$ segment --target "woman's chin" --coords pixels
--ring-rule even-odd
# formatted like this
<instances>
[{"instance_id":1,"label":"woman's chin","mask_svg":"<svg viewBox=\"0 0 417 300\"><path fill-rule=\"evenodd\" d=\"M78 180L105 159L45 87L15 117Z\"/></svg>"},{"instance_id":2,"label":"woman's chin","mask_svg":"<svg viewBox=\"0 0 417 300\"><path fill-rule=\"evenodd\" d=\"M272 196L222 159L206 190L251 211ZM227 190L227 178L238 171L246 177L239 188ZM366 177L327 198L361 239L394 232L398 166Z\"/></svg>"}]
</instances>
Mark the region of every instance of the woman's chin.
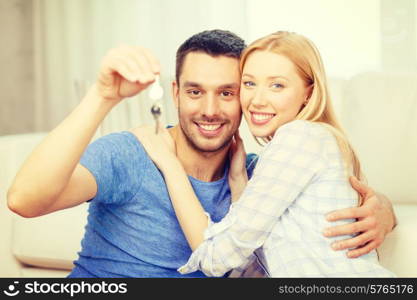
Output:
<instances>
[{"instance_id":1,"label":"woman's chin","mask_svg":"<svg viewBox=\"0 0 417 300\"><path fill-rule=\"evenodd\" d=\"M271 127L269 123L267 124L254 124L250 119L246 118L246 119L248 126L249 129L252 135L257 138L267 138L273 136L275 131Z\"/></svg>"},{"instance_id":2,"label":"woman's chin","mask_svg":"<svg viewBox=\"0 0 417 300\"><path fill-rule=\"evenodd\" d=\"M272 133L266 130L259 130L259 128L255 128L255 129L250 128L251 133L254 137L259 138L267 138L271 136L272 134Z\"/></svg>"}]
</instances>

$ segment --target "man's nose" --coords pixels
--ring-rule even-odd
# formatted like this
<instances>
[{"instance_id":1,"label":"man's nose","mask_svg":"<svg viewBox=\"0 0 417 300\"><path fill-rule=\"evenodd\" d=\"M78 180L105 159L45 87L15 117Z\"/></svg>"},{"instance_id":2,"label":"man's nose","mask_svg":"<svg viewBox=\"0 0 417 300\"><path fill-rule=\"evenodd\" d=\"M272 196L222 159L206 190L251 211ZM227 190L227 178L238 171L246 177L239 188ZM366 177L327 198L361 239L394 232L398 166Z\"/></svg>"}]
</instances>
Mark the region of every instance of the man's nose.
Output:
<instances>
[{"instance_id":1,"label":"man's nose","mask_svg":"<svg viewBox=\"0 0 417 300\"><path fill-rule=\"evenodd\" d=\"M204 101L202 110L202 114L207 117L211 118L219 116L219 109L220 111L219 102L215 95L211 94L207 94L207 95L206 99L202 100Z\"/></svg>"}]
</instances>

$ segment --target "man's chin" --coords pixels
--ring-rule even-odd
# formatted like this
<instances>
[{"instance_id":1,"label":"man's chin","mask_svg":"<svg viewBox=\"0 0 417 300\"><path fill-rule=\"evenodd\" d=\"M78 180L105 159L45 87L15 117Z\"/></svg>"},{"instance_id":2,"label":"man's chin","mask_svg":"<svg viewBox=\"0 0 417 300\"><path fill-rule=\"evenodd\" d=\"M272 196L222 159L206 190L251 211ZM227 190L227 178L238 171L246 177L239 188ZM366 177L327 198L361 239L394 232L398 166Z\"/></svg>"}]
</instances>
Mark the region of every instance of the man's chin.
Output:
<instances>
[{"instance_id":1,"label":"man's chin","mask_svg":"<svg viewBox=\"0 0 417 300\"><path fill-rule=\"evenodd\" d=\"M220 151L224 149L227 145L227 144L223 145L193 145L195 146L194 148L200 152L207 153L215 153Z\"/></svg>"},{"instance_id":2,"label":"man's chin","mask_svg":"<svg viewBox=\"0 0 417 300\"><path fill-rule=\"evenodd\" d=\"M217 136L213 136L209 137L205 136L198 130L194 131L195 127L191 127L189 128L183 127L181 123L181 129L188 144L191 147L195 150L202 153L213 153L218 152L222 150L228 146L233 137L234 136L228 136L223 132ZM223 128L224 131L227 128ZM187 130L183 129L186 128Z\"/></svg>"},{"instance_id":3,"label":"man's chin","mask_svg":"<svg viewBox=\"0 0 417 300\"><path fill-rule=\"evenodd\" d=\"M209 153L213 153L218 152L226 148L229 144L231 140L231 139L227 140L220 141L210 140L205 140L193 142L191 143L194 149L195 149L200 152Z\"/></svg>"}]
</instances>

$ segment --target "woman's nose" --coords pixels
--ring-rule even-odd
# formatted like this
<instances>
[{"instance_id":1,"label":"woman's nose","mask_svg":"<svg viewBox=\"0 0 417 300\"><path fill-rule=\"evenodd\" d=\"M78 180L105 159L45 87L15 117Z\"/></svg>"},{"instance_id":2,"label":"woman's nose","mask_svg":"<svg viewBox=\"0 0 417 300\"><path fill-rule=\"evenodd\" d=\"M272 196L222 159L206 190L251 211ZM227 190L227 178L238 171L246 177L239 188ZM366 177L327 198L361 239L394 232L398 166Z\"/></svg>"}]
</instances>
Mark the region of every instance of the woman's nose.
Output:
<instances>
[{"instance_id":1,"label":"woman's nose","mask_svg":"<svg viewBox=\"0 0 417 300\"><path fill-rule=\"evenodd\" d=\"M263 89L261 88L257 88L251 100L251 104L256 107L261 107L266 105L265 97L264 96Z\"/></svg>"}]
</instances>

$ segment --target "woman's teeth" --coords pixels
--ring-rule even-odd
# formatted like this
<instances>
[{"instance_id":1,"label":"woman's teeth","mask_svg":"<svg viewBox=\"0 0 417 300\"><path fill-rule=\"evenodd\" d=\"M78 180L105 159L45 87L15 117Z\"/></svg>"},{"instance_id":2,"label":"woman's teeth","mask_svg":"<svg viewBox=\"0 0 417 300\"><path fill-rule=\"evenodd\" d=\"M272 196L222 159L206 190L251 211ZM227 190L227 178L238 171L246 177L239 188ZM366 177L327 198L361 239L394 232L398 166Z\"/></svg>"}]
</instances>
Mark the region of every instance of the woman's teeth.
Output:
<instances>
[{"instance_id":1,"label":"woman's teeth","mask_svg":"<svg viewBox=\"0 0 417 300\"><path fill-rule=\"evenodd\" d=\"M261 121L269 119L273 117L275 115L271 114L258 114L252 113L254 119L258 121Z\"/></svg>"}]
</instances>

